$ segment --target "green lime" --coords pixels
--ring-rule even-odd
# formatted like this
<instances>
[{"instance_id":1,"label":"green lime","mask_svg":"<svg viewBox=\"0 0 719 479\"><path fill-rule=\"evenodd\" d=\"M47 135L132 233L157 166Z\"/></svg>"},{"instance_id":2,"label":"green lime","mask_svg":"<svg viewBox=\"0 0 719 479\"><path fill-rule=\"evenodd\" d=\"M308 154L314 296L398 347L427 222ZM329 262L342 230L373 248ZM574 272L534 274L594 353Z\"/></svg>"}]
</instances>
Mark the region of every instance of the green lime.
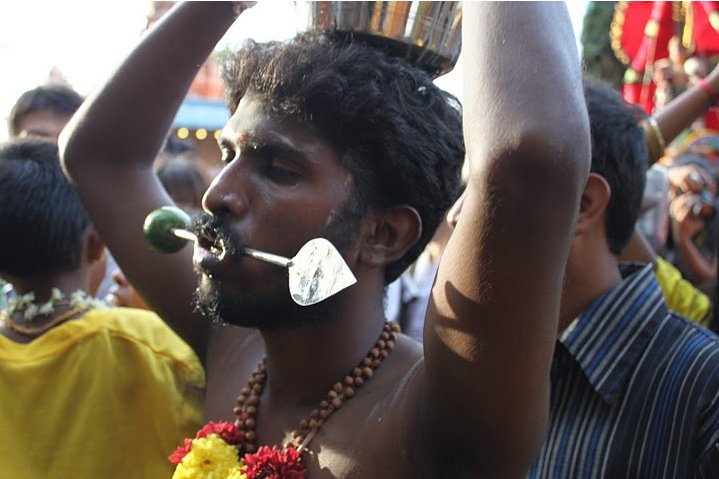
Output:
<instances>
[{"instance_id":1,"label":"green lime","mask_svg":"<svg viewBox=\"0 0 719 479\"><path fill-rule=\"evenodd\" d=\"M191 220L188 214L179 208L172 206L165 206L152 211L146 218L143 227L144 235L150 246L154 250L161 253L174 253L182 249L188 241L186 239L178 237L172 233L172 229L186 229L190 226Z\"/></svg>"}]
</instances>

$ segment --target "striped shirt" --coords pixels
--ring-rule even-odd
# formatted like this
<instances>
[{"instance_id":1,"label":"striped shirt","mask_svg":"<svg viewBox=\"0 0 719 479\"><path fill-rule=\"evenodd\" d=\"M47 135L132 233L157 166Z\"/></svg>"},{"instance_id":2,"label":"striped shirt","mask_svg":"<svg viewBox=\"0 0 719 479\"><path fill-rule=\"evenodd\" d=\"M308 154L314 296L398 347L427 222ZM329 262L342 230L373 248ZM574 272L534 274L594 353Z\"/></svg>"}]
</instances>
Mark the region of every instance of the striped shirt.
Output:
<instances>
[{"instance_id":1,"label":"striped shirt","mask_svg":"<svg viewBox=\"0 0 719 479\"><path fill-rule=\"evenodd\" d=\"M528 477L535 478L719 478L719 337L666 308L651 266L646 266L626 277L622 283L596 300L559 338L553 366L550 423L548 435Z\"/></svg>"}]
</instances>

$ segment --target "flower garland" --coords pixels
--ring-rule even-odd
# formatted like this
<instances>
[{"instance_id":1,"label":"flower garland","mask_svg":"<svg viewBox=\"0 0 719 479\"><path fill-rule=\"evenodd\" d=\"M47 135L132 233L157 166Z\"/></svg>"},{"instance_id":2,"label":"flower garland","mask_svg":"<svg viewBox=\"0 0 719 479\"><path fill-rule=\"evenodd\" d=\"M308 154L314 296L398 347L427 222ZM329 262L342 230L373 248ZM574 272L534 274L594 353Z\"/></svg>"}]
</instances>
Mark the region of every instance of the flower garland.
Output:
<instances>
[{"instance_id":1,"label":"flower garland","mask_svg":"<svg viewBox=\"0 0 719 479\"><path fill-rule=\"evenodd\" d=\"M34 292L30 292L10 299L8 302L7 316L11 316L17 312L23 312L23 319L27 322L31 322L39 316L48 316L54 312L55 304L63 298L62 292L57 288L52 288L50 297L48 301L40 305L34 303L36 297Z\"/></svg>"},{"instance_id":2,"label":"flower garland","mask_svg":"<svg viewBox=\"0 0 719 479\"><path fill-rule=\"evenodd\" d=\"M37 336L51 329L61 323L78 316L93 308L103 308L107 305L102 301L90 296L82 290L77 290L70 295L69 300L65 301L65 295L57 288L52 288L50 297L48 301L40 305L34 303L36 293L30 292L10 299L6 310L0 311L0 324L9 329L25 336ZM11 319L14 314L22 312L22 318L26 324L30 323L43 316L49 318L56 312L56 306L66 302L70 309L64 313L53 318L41 325L36 327L26 326Z\"/></svg>"},{"instance_id":3,"label":"flower garland","mask_svg":"<svg viewBox=\"0 0 719 479\"><path fill-rule=\"evenodd\" d=\"M177 467L171 479L306 479L306 471L299 452L291 446L283 450L275 446L261 446L256 453L247 453L240 461L237 448L241 441L242 434L234 424L223 421L219 422L210 422L198 431L194 439L185 439L183 446L179 447L169 458Z\"/></svg>"},{"instance_id":4,"label":"flower garland","mask_svg":"<svg viewBox=\"0 0 719 479\"><path fill-rule=\"evenodd\" d=\"M8 300L8 307L4 314L9 318L16 313L22 312L24 321L31 322L42 316L51 316L55 311L55 307L60 304L65 300L65 296L58 288L54 287L51 291L50 297L47 302L39 305L35 303L36 296L34 292L29 292L25 294L14 297ZM72 309L79 309L103 307L105 303L89 296L84 290L77 290L70 295L68 303Z\"/></svg>"},{"instance_id":5,"label":"flower garland","mask_svg":"<svg viewBox=\"0 0 719 479\"><path fill-rule=\"evenodd\" d=\"M392 349L399 334L399 325L387 321L380 337L360 363L341 383L335 384L317 410L312 411L311 419L300 421L300 428L292 433L293 439L302 443L298 447L293 442L283 448L276 446L261 446L255 451L255 416L266 375L266 367L263 359L249 381L251 387L242 389L235 412L237 419L234 424L224 421L210 422L198 431L193 439L185 439L183 444L168 459L177 466L171 479L306 479L307 473L301 454L317 431L332 413L341 407L342 403L354 396L355 390L370 378Z\"/></svg>"}]
</instances>

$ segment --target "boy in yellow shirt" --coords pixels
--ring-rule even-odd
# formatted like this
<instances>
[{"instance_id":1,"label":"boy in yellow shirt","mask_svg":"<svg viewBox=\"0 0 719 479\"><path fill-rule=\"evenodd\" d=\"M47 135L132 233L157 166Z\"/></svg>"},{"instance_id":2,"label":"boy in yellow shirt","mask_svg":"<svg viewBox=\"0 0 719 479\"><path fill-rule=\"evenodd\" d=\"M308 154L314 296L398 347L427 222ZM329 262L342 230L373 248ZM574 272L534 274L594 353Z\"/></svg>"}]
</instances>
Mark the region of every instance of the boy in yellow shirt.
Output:
<instances>
[{"instance_id":1,"label":"boy in yellow shirt","mask_svg":"<svg viewBox=\"0 0 719 479\"><path fill-rule=\"evenodd\" d=\"M84 292L90 288L92 265L102 258L104 245L87 218L79 199L61 171L56 143L43 140L17 140L0 146L0 274L14 285L16 295L0 313L0 451L2 479L69 478L163 478L173 474L167 458L179 441L197 428L202 418L204 371L193 350L153 313L125 308L104 308Z\"/></svg>"}]
</instances>

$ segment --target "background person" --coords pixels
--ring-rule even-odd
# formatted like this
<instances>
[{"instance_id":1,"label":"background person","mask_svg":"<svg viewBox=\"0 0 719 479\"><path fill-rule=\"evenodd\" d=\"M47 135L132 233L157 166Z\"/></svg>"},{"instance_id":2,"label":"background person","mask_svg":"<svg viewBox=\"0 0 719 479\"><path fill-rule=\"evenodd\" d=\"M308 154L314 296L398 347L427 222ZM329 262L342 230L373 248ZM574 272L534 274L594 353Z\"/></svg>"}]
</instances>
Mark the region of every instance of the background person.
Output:
<instances>
[{"instance_id":1,"label":"background person","mask_svg":"<svg viewBox=\"0 0 719 479\"><path fill-rule=\"evenodd\" d=\"M17 100L11 109L8 119L9 138L28 137L38 137L56 140L64 127L83 102L83 97L69 86L61 83L52 83L36 87L23 93Z\"/></svg>"},{"instance_id":2,"label":"background person","mask_svg":"<svg viewBox=\"0 0 719 479\"><path fill-rule=\"evenodd\" d=\"M0 478L149 478L169 477L172 470L165 459L176 443L198 426L202 415L204 372L194 352L153 313L130 309L104 308L88 294L93 278L93 265L103 258L103 242L88 219L77 195L61 172L56 144L52 141L21 139L0 145L0 273L15 285L17 296L0 314L0 402L4 413L0 417L0 458Z\"/></svg>"}]
</instances>

